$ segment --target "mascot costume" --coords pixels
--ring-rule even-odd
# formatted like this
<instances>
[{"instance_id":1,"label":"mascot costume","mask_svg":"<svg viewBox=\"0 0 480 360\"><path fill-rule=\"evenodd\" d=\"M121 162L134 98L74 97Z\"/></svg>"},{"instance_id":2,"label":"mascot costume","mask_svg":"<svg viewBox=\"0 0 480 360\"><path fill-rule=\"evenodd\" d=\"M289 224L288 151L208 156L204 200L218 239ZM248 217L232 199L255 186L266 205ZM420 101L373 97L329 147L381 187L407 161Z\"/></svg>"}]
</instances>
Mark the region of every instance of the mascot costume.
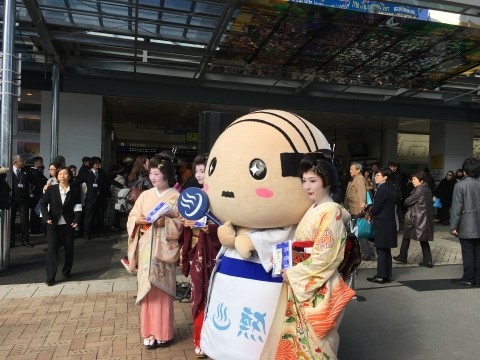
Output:
<instances>
[{"instance_id":1,"label":"mascot costume","mask_svg":"<svg viewBox=\"0 0 480 360\"><path fill-rule=\"evenodd\" d=\"M208 304L201 336L201 349L213 359L232 359L250 360L259 359L274 316L282 284L282 277L272 277L272 245L293 239L296 226L312 203L303 189L299 177L299 162L305 154L321 149L331 149L322 133L310 123L295 114L276 110L263 110L253 112L236 120L222 133L213 146L207 163L204 190L208 195L211 210L224 224L218 228L218 237L223 246L217 257L217 264L211 279Z\"/></svg>"}]
</instances>

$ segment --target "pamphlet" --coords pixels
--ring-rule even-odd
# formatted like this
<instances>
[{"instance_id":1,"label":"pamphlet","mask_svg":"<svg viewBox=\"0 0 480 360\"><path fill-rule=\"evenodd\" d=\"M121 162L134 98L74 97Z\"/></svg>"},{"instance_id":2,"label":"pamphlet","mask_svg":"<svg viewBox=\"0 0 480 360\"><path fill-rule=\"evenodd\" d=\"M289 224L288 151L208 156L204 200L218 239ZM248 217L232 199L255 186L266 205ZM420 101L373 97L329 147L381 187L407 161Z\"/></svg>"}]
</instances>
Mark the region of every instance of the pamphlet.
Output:
<instances>
[{"instance_id":1,"label":"pamphlet","mask_svg":"<svg viewBox=\"0 0 480 360\"><path fill-rule=\"evenodd\" d=\"M272 277L278 277L282 275L282 270L286 270L292 266L292 241L289 240L285 242L279 243L272 246L273 250L273 262Z\"/></svg>"},{"instance_id":2,"label":"pamphlet","mask_svg":"<svg viewBox=\"0 0 480 360\"><path fill-rule=\"evenodd\" d=\"M164 202L160 202L154 209L152 209L146 217L146 219L149 223L153 223L156 220L161 216L171 211L171 207L165 203Z\"/></svg>"},{"instance_id":3,"label":"pamphlet","mask_svg":"<svg viewBox=\"0 0 480 360\"><path fill-rule=\"evenodd\" d=\"M205 216L195 221L195 224L191 227L194 228L202 228L206 226L207 222L207 216Z\"/></svg>"}]
</instances>

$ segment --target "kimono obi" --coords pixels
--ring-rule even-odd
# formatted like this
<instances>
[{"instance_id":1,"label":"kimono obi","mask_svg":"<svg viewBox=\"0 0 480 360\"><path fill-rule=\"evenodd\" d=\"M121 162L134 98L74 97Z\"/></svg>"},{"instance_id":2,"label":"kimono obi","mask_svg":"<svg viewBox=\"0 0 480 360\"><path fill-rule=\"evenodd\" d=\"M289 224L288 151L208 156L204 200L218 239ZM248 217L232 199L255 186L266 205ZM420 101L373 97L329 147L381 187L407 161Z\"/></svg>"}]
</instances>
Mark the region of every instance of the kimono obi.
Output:
<instances>
[{"instance_id":1,"label":"kimono obi","mask_svg":"<svg viewBox=\"0 0 480 360\"><path fill-rule=\"evenodd\" d=\"M267 273L261 264L249 261L232 258L227 256L222 256L217 262L219 263L217 271L218 273L241 278L260 281L278 283L282 283L283 279L282 277L272 277L271 271Z\"/></svg>"},{"instance_id":2,"label":"kimono obi","mask_svg":"<svg viewBox=\"0 0 480 360\"><path fill-rule=\"evenodd\" d=\"M191 246L191 248L194 248L196 244L197 244L199 239L200 233L201 230L197 228L193 228L195 229L192 229Z\"/></svg>"},{"instance_id":3,"label":"kimono obi","mask_svg":"<svg viewBox=\"0 0 480 360\"><path fill-rule=\"evenodd\" d=\"M297 264L302 262L310 257L314 245L314 241L294 241L292 244L292 261L293 265L297 265Z\"/></svg>"}]
</instances>

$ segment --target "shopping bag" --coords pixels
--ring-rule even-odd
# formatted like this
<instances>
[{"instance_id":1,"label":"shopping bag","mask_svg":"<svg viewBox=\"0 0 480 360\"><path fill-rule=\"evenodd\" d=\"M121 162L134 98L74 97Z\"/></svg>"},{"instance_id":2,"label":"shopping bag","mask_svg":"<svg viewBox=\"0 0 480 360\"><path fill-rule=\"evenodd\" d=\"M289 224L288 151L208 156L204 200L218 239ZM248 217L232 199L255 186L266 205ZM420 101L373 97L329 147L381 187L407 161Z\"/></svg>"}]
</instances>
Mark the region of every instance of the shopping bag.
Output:
<instances>
[{"instance_id":1,"label":"shopping bag","mask_svg":"<svg viewBox=\"0 0 480 360\"><path fill-rule=\"evenodd\" d=\"M372 225L367 219L363 218L359 218L357 221L357 225L358 233L357 237L360 239L361 238L373 239L375 235L375 233L374 229Z\"/></svg>"},{"instance_id":2,"label":"shopping bag","mask_svg":"<svg viewBox=\"0 0 480 360\"><path fill-rule=\"evenodd\" d=\"M433 207L436 208L442 208L442 204L440 198L437 197L433 203Z\"/></svg>"}]
</instances>

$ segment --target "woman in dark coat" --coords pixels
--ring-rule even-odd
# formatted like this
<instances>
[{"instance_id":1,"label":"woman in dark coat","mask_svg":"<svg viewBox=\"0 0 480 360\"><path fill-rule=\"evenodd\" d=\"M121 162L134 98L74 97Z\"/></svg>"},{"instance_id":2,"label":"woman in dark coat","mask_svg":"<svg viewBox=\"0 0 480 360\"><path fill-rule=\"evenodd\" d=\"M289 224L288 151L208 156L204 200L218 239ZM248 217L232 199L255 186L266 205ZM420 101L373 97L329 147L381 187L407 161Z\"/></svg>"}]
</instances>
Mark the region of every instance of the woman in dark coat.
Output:
<instances>
[{"instance_id":1,"label":"woman in dark coat","mask_svg":"<svg viewBox=\"0 0 480 360\"><path fill-rule=\"evenodd\" d=\"M445 225L449 225L450 217L450 208L452 204L452 200L454 188L456 181L453 171L448 171L445 178L441 180L439 184L436 188L434 192L435 196L440 199L443 208L439 208L437 213L441 223Z\"/></svg>"},{"instance_id":2,"label":"woman in dark coat","mask_svg":"<svg viewBox=\"0 0 480 360\"><path fill-rule=\"evenodd\" d=\"M434 227L433 218L433 207L432 194L429 185L425 180L426 174L422 171L418 171L412 175L412 182L415 187L410 196L405 201L405 206L407 210L405 218L405 227L399 255L393 258L396 262L407 263L408 251L411 239L419 241L422 249L423 257L423 261L418 265L433 268L432 256L428 242L433 240Z\"/></svg>"},{"instance_id":3,"label":"woman in dark coat","mask_svg":"<svg viewBox=\"0 0 480 360\"><path fill-rule=\"evenodd\" d=\"M392 272L392 265L391 248L397 247L397 236L395 210L395 191L391 183L387 181L392 172L388 169L383 168L378 171L375 176L375 182L377 185L377 190L374 198L373 205L370 212L374 217L375 239L375 246L377 250L377 275L367 278L368 281L381 284L391 282Z\"/></svg>"}]
</instances>

